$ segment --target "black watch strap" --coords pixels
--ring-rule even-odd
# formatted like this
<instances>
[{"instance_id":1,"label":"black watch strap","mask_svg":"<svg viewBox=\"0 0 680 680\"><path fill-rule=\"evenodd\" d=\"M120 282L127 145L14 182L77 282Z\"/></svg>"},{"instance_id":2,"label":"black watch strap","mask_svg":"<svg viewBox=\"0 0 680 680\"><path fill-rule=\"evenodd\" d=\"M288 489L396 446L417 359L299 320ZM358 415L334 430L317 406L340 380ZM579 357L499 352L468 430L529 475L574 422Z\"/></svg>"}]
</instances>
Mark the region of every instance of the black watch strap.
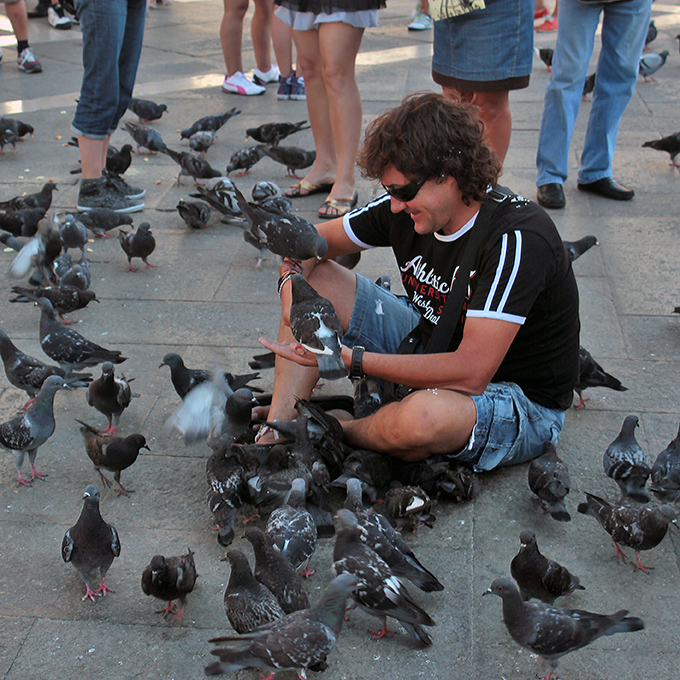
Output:
<instances>
[{"instance_id":1,"label":"black watch strap","mask_svg":"<svg viewBox=\"0 0 680 680\"><path fill-rule=\"evenodd\" d=\"M354 346L352 350L352 357L349 375L350 379L360 379L365 377L363 371L362 361L365 347L361 346Z\"/></svg>"}]
</instances>

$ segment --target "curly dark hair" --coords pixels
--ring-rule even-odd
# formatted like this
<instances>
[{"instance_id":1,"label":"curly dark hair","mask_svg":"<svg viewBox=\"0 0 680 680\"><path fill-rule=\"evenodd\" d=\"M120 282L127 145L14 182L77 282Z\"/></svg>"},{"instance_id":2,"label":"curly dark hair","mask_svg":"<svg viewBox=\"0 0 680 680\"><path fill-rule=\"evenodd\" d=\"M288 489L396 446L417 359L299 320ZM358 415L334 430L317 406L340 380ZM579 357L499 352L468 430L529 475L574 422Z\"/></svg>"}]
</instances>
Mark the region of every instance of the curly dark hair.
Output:
<instances>
[{"instance_id":1,"label":"curly dark hair","mask_svg":"<svg viewBox=\"0 0 680 680\"><path fill-rule=\"evenodd\" d=\"M363 178L379 179L391 166L410 179L433 178L443 182L447 176L456 180L465 204L470 205L471 200L484 202L488 186L495 188L502 165L493 151L483 140L483 125L471 106L434 92L421 92L408 95L399 106L384 113L368 125L363 145L358 157L358 162Z\"/></svg>"}]
</instances>

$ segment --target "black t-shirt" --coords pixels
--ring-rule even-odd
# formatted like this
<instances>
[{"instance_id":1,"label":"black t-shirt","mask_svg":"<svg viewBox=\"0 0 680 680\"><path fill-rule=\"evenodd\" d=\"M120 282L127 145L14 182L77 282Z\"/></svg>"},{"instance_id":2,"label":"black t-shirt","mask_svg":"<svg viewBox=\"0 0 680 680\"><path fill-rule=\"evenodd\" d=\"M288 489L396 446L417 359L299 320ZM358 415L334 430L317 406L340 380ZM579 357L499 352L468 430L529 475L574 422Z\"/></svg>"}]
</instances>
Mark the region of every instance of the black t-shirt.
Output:
<instances>
[{"instance_id":1,"label":"black t-shirt","mask_svg":"<svg viewBox=\"0 0 680 680\"><path fill-rule=\"evenodd\" d=\"M449 350L454 352L461 340L465 315L510 321L522 325L492 380L514 382L520 386L528 398L545 407L564 410L570 407L578 374L579 321L577 288L570 261L556 227L543 209L522 197L514 196L496 211L488 229L490 237L481 241L477 270L472 272L463 316L454 334ZM414 232L412 219L407 213L391 213L389 195L384 195L345 217L344 224L348 237L363 248L390 246L394 252L406 292L425 320L425 329L436 324L451 287L470 232L474 227L475 217L454 235L432 234L421 235Z\"/></svg>"}]
</instances>

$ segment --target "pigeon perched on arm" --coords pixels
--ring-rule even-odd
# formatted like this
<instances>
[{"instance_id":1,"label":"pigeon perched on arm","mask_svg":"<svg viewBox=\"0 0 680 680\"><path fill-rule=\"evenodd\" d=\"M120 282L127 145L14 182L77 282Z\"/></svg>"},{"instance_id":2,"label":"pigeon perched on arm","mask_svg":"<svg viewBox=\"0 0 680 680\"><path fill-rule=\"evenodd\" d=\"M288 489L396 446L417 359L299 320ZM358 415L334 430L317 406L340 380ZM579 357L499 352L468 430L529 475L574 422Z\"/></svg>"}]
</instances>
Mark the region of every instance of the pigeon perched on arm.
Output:
<instances>
[{"instance_id":1,"label":"pigeon perched on arm","mask_svg":"<svg viewBox=\"0 0 680 680\"><path fill-rule=\"evenodd\" d=\"M45 475L38 472L35 465L38 448L44 444L51 436L55 430L54 407L54 397L57 390L64 388L68 389L69 385L60 376L52 375L45 379L36 398L26 411L0 424L0 446L12 451L15 455L17 472L17 486L21 485L30 486L29 481L37 479L44 479ZM28 453L32 471L32 478L27 482L23 477L21 471L25 454Z\"/></svg>"},{"instance_id":2,"label":"pigeon perched on arm","mask_svg":"<svg viewBox=\"0 0 680 680\"><path fill-rule=\"evenodd\" d=\"M651 81L656 82L652 75L655 73L664 65L669 55L669 50L664 50L660 53L649 53L645 54L640 58L639 67L639 74L642 75L645 82Z\"/></svg>"},{"instance_id":3,"label":"pigeon perched on arm","mask_svg":"<svg viewBox=\"0 0 680 680\"><path fill-rule=\"evenodd\" d=\"M126 255L129 263L127 272L134 272L137 270L132 265L132 258L140 258L148 268L153 268L156 266L147 261L148 256L154 252L156 245L156 241L151 231L149 222L142 222L135 232L127 232L123 230L119 230L118 234L121 247Z\"/></svg>"},{"instance_id":4,"label":"pigeon perched on arm","mask_svg":"<svg viewBox=\"0 0 680 680\"><path fill-rule=\"evenodd\" d=\"M574 261L594 246L600 245L596 237L592 235L587 235L576 241L562 241L569 257L570 261Z\"/></svg>"},{"instance_id":5,"label":"pigeon perched on arm","mask_svg":"<svg viewBox=\"0 0 680 680\"><path fill-rule=\"evenodd\" d=\"M252 668L266 670L279 670L294 669L298 671L301 678L306 678L306 669L321 670L327 668L326 658L335 646L342 627L347 596L357 583L350 574L342 574L334 579L326 588L321 599L315 606L291 613L275 621L238 636L227 636L210 639L211 643L227 643L226 646L215 648L211 653L221 659L206 666L205 673L210 676L233 672L242 668Z\"/></svg>"},{"instance_id":6,"label":"pigeon perched on arm","mask_svg":"<svg viewBox=\"0 0 680 680\"><path fill-rule=\"evenodd\" d=\"M86 592L82 600L89 599L94 602L95 598L114 591L106 585L105 577L115 557L120 556L121 546L117 530L102 518L99 507L100 493L96 486L88 485L83 496L83 507L78 521L65 534L62 542L61 551L63 561L73 563L86 585ZM96 590L92 590L90 583L101 578L100 585Z\"/></svg>"},{"instance_id":7,"label":"pigeon perched on arm","mask_svg":"<svg viewBox=\"0 0 680 680\"><path fill-rule=\"evenodd\" d=\"M131 98L128 104L128 109L137 115L140 121L140 123L145 124L154 120L160 119L164 112L168 110L166 104L158 104L150 100Z\"/></svg>"},{"instance_id":8,"label":"pigeon perched on arm","mask_svg":"<svg viewBox=\"0 0 680 680\"><path fill-rule=\"evenodd\" d=\"M137 146L137 153L141 153L140 148L146 148L150 154L164 151L166 147L161 135L155 130L128 122L126 122L123 127L133 138Z\"/></svg>"},{"instance_id":9,"label":"pigeon perched on arm","mask_svg":"<svg viewBox=\"0 0 680 680\"><path fill-rule=\"evenodd\" d=\"M618 545L621 544L634 549L638 560L633 567L646 573L654 567L645 566L641 562L640 551L649 550L657 546L663 539L667 532L669 523L677 524L676 515L673 509L667 505L661 505L656 508L639 506L615 505L606 500L585 492L587 502L579 504L577 512L595 517L601 525L613 539L617 557L626 563L626 557Z\"/></svg>"},{"instance_id":10,"label":"pigeon perched on arm","mask_svg":"<svg viewBox=\"0 0 680 680\"><path fill-rule=\"evenodd\" d=\"M87 391L87 403L108 418L108 426L104 433L115 434L121 415L126 408L130 405L132 398L139 395L133 394L128 381L124 375L116 376L112 362L103 362L102 367L102 375L97 379L91 382Z\"/></svg>"},{"instance_id":11,"label":"pigeon perched on arm","mask_svg":"<svg viewBox=\"0 0 680 680\"><path fill-rule=\"evenodd\" d=\"M647 141L642 144L642 148L652 148L656 150L668 152L672 164L676 168L680 168L680 165L674 161L676 157L680 152L680 131L664 137L660 139Z\"/></svg>"},{"instance_id":12,"label":"pigeon perched on arm","mask_svg":"<svg viewBox=\"0 0 680 680\"><path fill-rule=\"evenodd\" d=\"M590 387L606 387L618 391L627 391L626 387L622 385L620 381L611 375L605 372L603 368L597 363L585 347L579 346L579 375L578 382L574 389L577 393L579 397L579 402L575 407L577 410L585 406L587 399L583 398L582 394L584 390Z\"/></svg>"},{"instance_id":13,"label":"pigeon perched on arm","mask_svg":"<svg viewBox=\"0 0 680 680\"><path fill-rule=\"evenodd\" d=\"M550 441L546 441L543 446L542 455L532 460L528 470L528 481L530 489L540 500L553 519L557 521L570 521L571 517L566 508L565 499L570 489L570 479L566 465L558 456L554 444Z\"/></svg>"},{"instance_id":14,"label":"pigeon perched on arm","mask_svg":"<svg viewBox=\"0 0 680 680\"><path fill-rule=\"evenodd\" d=\"M680 497L680 427L678 433L663 451L659 453L652 467L650 491L662 502L677 502Z\"/></svg>"},{"instance_id":15,"label":"pigeon perched on arm","mask_svg":"<svg viewBox=\"0 0 680 680\"><path fill-rule=\"evenodd\" d=\"M305 126L307 120L296 123L266 123L261 125L256 128L250 128L246 130L246 140L249 137L262 144L274 146L278 146L279 142L290 135L302 130L306 130L312 128L309 125Z\"/></svg>"},{"instance_id":16,"label":"pigeon perched on arm","mask_svg":"<svg viewBox=\"0 0 680 680\"><path fill-rule=\"evenodd\" d=\"M189 548L187 554L177 556L165 557L161 555L154 555L143 571L141 579L142 590L147 596L152 595L161 600L167 600L167 606L155 613L161 613L165 617L172 615L172 622L182 619L187 595L193 591L197 579L197 575L193 552ZM179 600L180 608L176 610L172 600Z\"/></svg>"},{"instance_id":17,"label":"pigeon perched on arm","mask_svg":"<svg viewBox=\"0 0 680 680\"><path fill-rule=\"evenodd\" d=\"M617 483L622 493L622 499L629 498L642 503L649 502L649 497L644 487L651 471L647 456L635 439L634 431L639 425L637 416L629 415L625 419L620 432L616 438L607 448L603 457L603 465L605 474Z\"/></svg>"},{"instance_id":18,"label":"pigeon perched on arm","mask_svg":"<svg viewBox=\"0 0 680 680\"><path fill-rule=\"evenodd\" d=\"M504 622L510 635L518 644L545 659L549 662L551 670L543 680L549 680L557 667L559 658L566 654L586 646L600 637L625 632L635 632L644 628L644 622L639 617L627 617L627 610L621 610L612 615L597 614L581 610L562 609L542 602L524 602L516 586L509 578L494 579L489 589L482 594L496 594L502 598Z\"/></svg>"},{"instance_id":19,"label":"pigeon perched on arm","mask_svg":"<svg viewBox=\"0 0 680 680\"><path fill-rule=\"evenodd\" d=\"M100 477L103 484L109 489L111 484L109 479L105 477L101 470L102 468L114 473L114 479L118 485L118 495L129 495L131 491L124 488L120 480L121 472L135 463L142 448L150 450L143 435L135 433L123 438L108 432L103 432L84 422L76 419L82 426L80 430L84 439L87 453Z\"/></svg>"},{"instance_id":20,"label":"pigeon perched on arm","mask_svg":"<svg viewBox=\"0 0 680 680\"><path fill-rule=\"evenodd\" d=\"M511 561L511 574L519 586L520 592L524 600L535 598L552 605L557 597L570 594L576 589L585 589L580 583L578 578L573 575L564 567L541 554L537 545L535 533L529 530L521 531L520 538L521 545L519 551Z\"/></svg>"},{"instance_id":21,"label":"pigeon perched on arm","mask_svg":"<svg viewBox=\"0 0 680 680\"><path fill-rule=\"evenodd\" d=\"M182 139L189 138L196 132L201 131L217 132L227 121L242 112L233 107L232 109L222 114L205 116L197 120L187 129L181 130L180 135Z\"/></svg>"},{"instance_id":22,"label":"pigeon perched on arm","mask_svg":"<svg viewBox=\"0 0 680 680\"><path fill-rule=\"evenodd\" d=\"M251 146L234 152L231 156L226 169L227 174L236 170L243 170L237 176L244 176L257 162L263 158L265 154L259 146Z\"/></svg>"},{"instance_id":23,"label":"pigeon perched on arm","mask_svg":"<svg viewBox=\"0 0 680 680\"><path fill-rule=\"evenodd\" d=\"M263 145L261 148L264 154L268 156L273 160L287 167L287 175L301 180L301 177L296 174L296 170L307 168L313 164L316 158L316 150L309 151L296 147L267 146Z\"/></svg>"},{"instance_id":24,"label":"pigeon perched on arm","mask_svg":"<svg viewBox=\"0 0 680 680\"><path fill-rule=\"evenodd\" d=\"M50 208L52 201L52 195L54 190L58 190L57 185L53 182L46 182L40 191L36 193L14 197L5 201L0 201L0 209L5 210L21 210L26 209L41 208L46 211Z\"/></svg>"}]
</instances>

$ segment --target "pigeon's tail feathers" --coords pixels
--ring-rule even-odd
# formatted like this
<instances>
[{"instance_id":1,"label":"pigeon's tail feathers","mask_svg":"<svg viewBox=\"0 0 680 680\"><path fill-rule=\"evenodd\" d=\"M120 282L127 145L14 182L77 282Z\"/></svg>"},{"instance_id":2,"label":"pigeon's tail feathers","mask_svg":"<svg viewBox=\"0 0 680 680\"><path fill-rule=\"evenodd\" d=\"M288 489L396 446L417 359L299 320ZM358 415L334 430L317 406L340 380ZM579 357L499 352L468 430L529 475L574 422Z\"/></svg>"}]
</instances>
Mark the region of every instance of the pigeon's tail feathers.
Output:
<instances>
[{"instance_id":1,"label":"pigeon's tail feathers","mask_svg":"<svg viewBox=\"0 0 680 680\"><path fill-rule=\"evenodd\" d=\"M612 616L613 619L619 619L618 622L608 629L604 634L606 636L612 635L618 633L633 632L645 629L644 621L638 617L630 617L624 616L628 613L627 610L621 610Z\"/></svg>"},{"instance_id":2,"label":"pigeon's tail feathers","mask_svg":"<svg viewBox=\"0 0 680 680\"><path fill-rule=\"evenodd\" d=\"M413 639L420 642L425 646L431 646L433 643L432 639L422 626L417 624L413 624L404 621L400 621L401 624Z\"/></svg>"},{"instance_id":3,"label":"pigeon's tail feathers","mask_svg":"<svg viewBox=\"0 0 680 680\"><path fill-rule=\"evenodd\" d=\"M346 377L349 374L340 357L334 354L316 354L318 364L320 377L327 380L335 380Z\"/></svg>"},{"instance_id":4,"label":"pigeon's tail feathers","mask_svg":"<svg viewBox=\"0 0 680 680\"><path fill-rule=\"evenodd\" d=\"M70 388L87 387L92 380L92 375L89 373L71 373L64 378L64 381L68 384Z\"/></svg>"},{"instance_id":5,"label":"pigeon's tail feathers","mask_svg":"<svg viewBox=\"0 0 680 680\"><path fill-rule=\"evenodd\" d=\"M11 265L8 273L11 278L23 278L31 271L33 264L33 258L38 254L40 247L40 243L39 238L35 237L28 242L16 255Z\"/></svg>"},{"instance_id":6,"label":"pigeon's tail feathers","mask_svg":"<svg viewBox=\"0 0 680 680\"><path fill-rule=\"evenodd\" d=\"M253 663L256 659L247 647L236 649L225 647L211 650L211 654L219 657L220 661L216 661L204 667L206 676L214 676L223 674L232 673L243 668L252 667Z\"/></svg>"},{"instance_id":7,"label":"pigeon's tail feathers","mask_svg":"<svg viewBox=\"0 0 680 680\"><path fill-rule=\"evenodd\" d=\"M407 557L407 561L417 565L417 571L409 571L407 578L414 585L424 592L438 592L444 590L444 585L438 580L436 576L429 571L413 556Z\"/></svg>"}]
</instances>

